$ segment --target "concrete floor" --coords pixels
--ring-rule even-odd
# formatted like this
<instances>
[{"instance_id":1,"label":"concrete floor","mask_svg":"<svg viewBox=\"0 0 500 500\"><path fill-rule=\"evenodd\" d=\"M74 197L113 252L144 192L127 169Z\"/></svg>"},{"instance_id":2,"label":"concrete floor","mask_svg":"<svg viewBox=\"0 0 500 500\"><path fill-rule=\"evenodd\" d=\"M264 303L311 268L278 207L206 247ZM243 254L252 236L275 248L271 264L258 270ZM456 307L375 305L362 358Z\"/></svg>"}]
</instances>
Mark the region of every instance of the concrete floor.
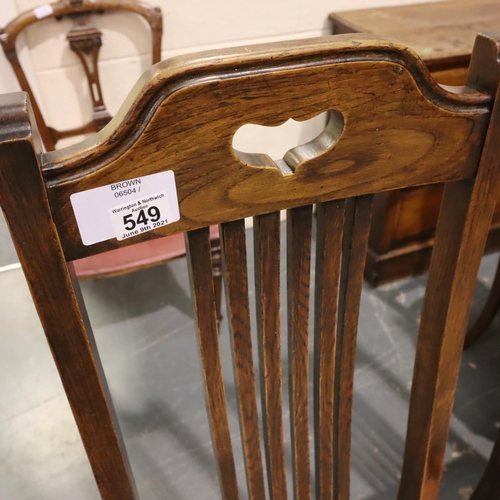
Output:
<instances>
[{"instance_id":1,"label":"concrete floor","mask_svg":"<svg viewBox=\"0 0 500 500\"><path fill-rule=\"evenodd\" d=\"M121 277L82 283L82 287L142 500L219 499L217 481L206 419L185 258L166 265ZM0 272L0 500L98 500L98 493L21 271ZM401 464L416 334L425 283L425 277L401 281L375 290L363 290L357 358L353 426L352 499L375 500L395 499ZM496 319L487 335L464 354L447 455L441 499L468 499L484 468L500 424L500 318ZM242 495L246 499L227 326L224 320L221 331L222 349L231 425ZM487 293L499 256L493 255L483 259L473 310L477 314ZM288 427L287 381L284 380L285 422ZM286 335L283 339L283 359L286 364Z\"/></svg>"}]
</instances>

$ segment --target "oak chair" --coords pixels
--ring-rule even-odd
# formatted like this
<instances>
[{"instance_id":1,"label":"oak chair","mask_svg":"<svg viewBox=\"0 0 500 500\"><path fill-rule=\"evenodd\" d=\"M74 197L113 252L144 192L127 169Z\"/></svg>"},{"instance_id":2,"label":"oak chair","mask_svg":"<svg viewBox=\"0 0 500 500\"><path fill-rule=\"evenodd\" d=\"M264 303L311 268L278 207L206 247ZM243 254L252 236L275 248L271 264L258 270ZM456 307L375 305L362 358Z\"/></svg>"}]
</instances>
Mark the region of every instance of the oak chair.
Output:
<instances>
[{"instance_id":1,"label":"oak chair","mask_svg":"<svg viewBox=\"0 0 500 500\"><path fill-rule=\"evenodd\" d=\"M130 500L138 498L77 281L72 260L185 231L207 409L223 499L239 499L222 373L211 265L209 226L220 224L225 285L249 499L265 500L265 477L272 500L287 499L282 410L280 335L280 210L286 209L289 375L294 499L311 499L308 400L314 401L316 499L349 499L351 414L357 325L373 193L435 183L446 183L420 324L399 500L433 500L437 499L466 324L476 277L500 184L500 148L495 136L500 124L498 80L500 47L498 38L482 35L477 38L466 87L450 89L437 86L415 52L393 40L364 35L345 35L195 54L159 63L142 77L116 117L93 140L42 155L33 115L26 94L0 96L0 201L94 473L103 500ZM302 120L330 110L327 127L315 140L291 149L281 160L233 150L232 137L246 123L275 126L291 118ZM244 220L254 216L254 231L258 344L252 347ZM106 198L112 187L164 178L140 199L137 194L124 196L122 205ZM308 394L309 297L312 289L315 306L313 394ZM259 435L255 372L251 356L254 348L259 349L263 436ZM317 244L312 250L312 206L317 203ZM310 256L316 251L315 285L310 284ZM90 196L106 202L79 205Z\"/></svg>"},{"instance_id":2,"label":"oak chair","mask_svg":"<svg viewBox=\"0 0 500 500\"><path fill-rule=\"evenodd\" d=\"M151 44L152 64L158 63L161 59L161 44L163 29L163 20L161 10L143 1L131 0L60 0L51 4L44 4L22 13L0 30L0 43L22 89L28 93L41 137L46 151L54 150L58 142L62 139L98 132L112 119L104 102L99 72L99 56L102 43L102 34L100 30L92 26L91 21L97 16L101 16L108 12L124 11L140 15L149 25L151 32ZM88 85L93 114L90 122L68 130L57 130L46 123L18 56L16 43L20 34L26 29L39 22L57 21L64 17L73 19L73 26L66 36L70 49L74 52L82 66ZM185 256L184 237L180 234L162 240L146 242L133 248L125 248L75 261L75 272L79 279L89 279L110 277L165 263L173 259ZM213 273L218 299L218 319L222 318L220 311L221 277L220 241L217 228L211 228L211 236Z\"/></svg>"}]
</instances>

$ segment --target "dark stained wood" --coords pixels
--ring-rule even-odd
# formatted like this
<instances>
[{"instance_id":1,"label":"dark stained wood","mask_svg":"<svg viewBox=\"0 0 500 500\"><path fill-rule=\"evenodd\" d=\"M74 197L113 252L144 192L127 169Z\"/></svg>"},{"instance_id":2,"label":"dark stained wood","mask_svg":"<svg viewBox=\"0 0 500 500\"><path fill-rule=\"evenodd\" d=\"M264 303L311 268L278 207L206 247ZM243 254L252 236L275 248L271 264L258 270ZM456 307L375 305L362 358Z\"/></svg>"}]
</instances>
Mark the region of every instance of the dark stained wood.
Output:
<instances>
[{"instance_id":1,"label":"dark stained wood","mask_svg":"<svg viewBox=\"0 0 500 500\"><path fill-rule=\"evenodd\" d=\"M222 224L228 301L249 487L254 498L264 496L249 322L246 257L242 218L256 217L256 284L265 443L272 500L286 498L281 413L281 379L279 305L279 211L287 209L288 333L294 500L311 500L308 364L312 203L319 204L318 267L321 283L316 290L317 311L316 360L333 352L335 358L323 359L321 367L331 375L315 373L316 423L326 430L334 414L331 432L316 434L320 468L318 493L327 498L349 499L350 442L354 361L362 279L374 193L445 182L446 186L419 335L400 500L436 500L467 317L476 275L500 183L500 151L495 142L500 124L498 93L500 38L478 36L467 87L452 91L438 87L415 54L395 41L362 35L289 42L185 56L156 66L143 77L120 112L93 140L39 157L31 139L37 128L29 125L26 101L10 96L0 101L0 201L15 239L32 291L69 395L104 498L113 500L135 498L130 478L95 353L84 327L85 312L77 302L77 290L71 285L67 260L187 231L186 239L208 413L223 500L239 499L219 347L215 285L211 273L210 224ZM73 193L164 170L174 171L180 210L180 220L134 238L83 247L68 200ZM330 109L328 126L314 141L295 147L276 162L257 152L243 154L232 149L233 134L245 123L275 126L291 118L304 119ZM345 198L345 221L339 211Z\"/></svg>"},{"instance_id":2,"label":"dark stained wood","mask_svg":"<svg viewBox=\"0 0 500 500\"><path fill-rule=\"evenodd\" d=\"M287 215L287 280L288 288L287 292L288 304L288 365L289 371L291 440L294 486L294 500L309 500L311 496L310 473L308 394L309 340L309 324L310 270L312 218L312 206L306 206L288 210Z\"/></svg>"},{"instance_id":3,"label":"dark stained wood","mask_svg":"<svg viewBox=\"0 0 500 500\"><path fill-rule=\"evenodd\" d=\"M488 39L477 39L477 43L480 50L476 50L478 56L472 59L469 78L470 84L486 90L491 93L494 94L497 89L498 82L500 78L500 64L490 64L488 73L481 72L481 67L495 58L495 51L499 48L492 43L487 44ZM483 334L498 311L500 304L500 264L499 262L488 298L478 318L467 334L464 346L467 347L475 340ZM493 227L498 230L500 215L500 201L497 201L493 218Z\"/></svg>"},{"instance_id":4,"label":"dark stained wood","mask_svg":"<svg viewBox=\"0 0 500 500\"><path fill-rule=\"evenodd\" d=\"M256 299L257 326L259 341L259 355L261 379L261 397L265 446L267 465L268 487L270 500L286 500L287 496L284 439L282 405L282 376L280 310L280 212L269 213L254 218L255 293Z\"/></svg>"},{"instance_id":5,"label":"dark stained wood","mask_svg":"<svg viewBox=\"0 0 500 500\"><path fill-rule=\"evenodd\" d=\"M500 11L498 0L456 0L443 2L433 2L332 13L330 17L334 33L375 33L393 37L407 44L415 50L431 71L434 79L443 85L465 85L468 66L475 36L479 32L483 33L496 30L500 22ZM375 211L378 215L373 218L367 265L365 271L365 278L373 287L399 279L420 274L428 269L444 185L434 185L419 188L393 191L389 193L375 195ZM497 238L492 234L491 243L495 243L491 250L498 250ZM500 202L495 210L496 218L500 217ZM498 224L495 220L491 232L498 231Z\"/></svg>"},{"instance_id":6,"label":"dark stained wood","mask_svg":"<svg viewBox=\"0 0 500 500\"><path fill-rule=\"evenodd\" d=\"M196 314L198 339L205 391L207 410L209 416L213 445L217 461L222 496L224 500L238 500L239 496L236 475L227 411L227 405L221 364L216 311L214 286L211 271L211 254L209 232L209 227L186 233L186 244L191 280L192 295Z\"/></svg>"},{"instance_id":7,"label":"dark stained wood","mask_svg":"<svg viewBox=\"0 0 500 500\"><path fill-rule=\"evenodd\" d=\"M378 255L369 247L365 272L365 280L372 286L376 286L406 277L411 276L416 276L425 272L429 267L434 241L433 237L421 243L416 243L407 247L389 251L383 255ZM500 246L500 229L499 224L494 222L490 230L485 250L486 254L499 251ZM372 220L372 229L378 225Z\"/></svg>"},{"instance_id":8,"label":"dark stained wood","mask_svg":"<svg viewBox=\"0 0 500 500\"><path fill-rule=\"evenodd\" d=\"M337 413L334 430L336 436L334 464L334 477L338 498L349 498L350 479L351 433L352 407L355 357L360 301L363 278L364 264L366 260L373 196L366 195L360 197L352 198L346 201L345 229L342 244L342 256L338 314L337 346L336 351L336 399L335 403Z\"/></svg>"},{"instance_id":9,"label":"dark stained wood","mask_svg":"<svg viewBox=\"0 0 500 500\"><path fill-rule=\"evenodd\" d=\"M89 88L89 94L92 100L93 114L93 121L95 125L96 131L101 129L110 121L111 117L104 103L98 69L98 61L100 49L102 42L102 33L98 29L87 25L87 15L82 15L75 18L75 24L67 34L67 38L71 50L75 53L82 64Z\"/></svg>"},{"instance_id":10,"label":"dark stained wood","mask_svg":"<svg viewBox=\"0 0 500 500\"><path fill-rule=\"evenodd\" d=\"M421 274L427 270L434 241L434 234L443 192L443 184L392 191L376 195L374 201L374 214L370 234L368 258L365 273L365 278L373 287L408 276Z\"/></svg>"},{"instance_id":11,"label":"dark stained wood","mask_svg":"<svg viewBox=\"0 0 500 500\"><path fill-rule=\"evenodd\" d=\"M411 185L444 182L473 175L479 152L479 140L487 124L489 96L476 92L450 92L437 86L430 78L423 64L411 53L392 41L383 41L364 35L348 35L285 43L271 50L265 45L242 51L228 50L197 56L189 55L156 65L139 81L119 115L92 140L44 155L44 169L55 220L60 223L67 258L71 260L131 244L127 241L111 240L86 247L81 242L69 197L72 193L168 169L175 173L181 216L179 221L133 238L137 242L217 223L219 217L231 220L320 201L400 188L406 185L411 170ZM292 152L289 170L284 172L266 155L243 155L232 150L232 137L241 126L249 122L270 126L277 125L292 117L303 120L326 109L336 109L327 128L317 139ZM373 138L370 157L360 154L366 136L372 134ZM298 80L308 107L297 108L296 93ZM193 123L204 141L192 141ZM193 180L193 158L204 158L196 166L197 178ZM244 75L231 69L236 65L246 70ZM367 113L362 115L357 111L360 106L368 106ZM323 182L330 175L335 175L336 183ZM255 94L255 99L240 99L245 94ZM140 115L141 126L130 129ZM249 204L256 203L261 207L249 211ZM442 121L449 123L449 129L443 130ZM271 99L268 86L276 89ZM280 64L280 71L274 71L274 64ZM343 125L340 113L348 120ZM439 158L440 168L434 168ZM342 139L337 142L341 129Z\"/></svg>"},{"instance_id":12,"label":"dark stained wood","mask_svg":"<svg viewBox=\"0 0 500 500\"><path fill-rule=\"evenodd\" d=\"M243 452L245 461L249 496L250 500L265 499L264 479L260 443L255 377L254 373L250 321L250 310L249 306L245 226L244 220L239 220L221 225L220 231L222 243L223 264L228 315L238 402Z\"/></svg>"},{"instance_id":13,"label":"dark stained wood","mask_svg":"<svg viewBox=\"0 0 500 500\"><path fill-rule=\"evenodd\" d=\"M315 286L315 313L314 366L315 450L316 499L321 500L336 500L334 486L334 460L335 456L334 449L335 395L335 371L338 299L342 248L341 243L344 229L345 215L345 200L317 204L317 219Z\"/></svg>"},{"instance_id":14,"label":"dark stained wood","mask_svg":"<svg viewBox=\"0 0 500 500\"><path fill-rule=\"evenodd\" d=\"M163 23L161 10L140 0L62 0L49 4L53 12L41 19L60 19L65 16L71 17L75 24L68 34L67 38L71 48L76 54L82 64L87 79L93 110L93 120L81 126L60 131L48 126L44 119L25 73L19 61L16 49L17 38L23 30L40 21L35 13L35 9L31 9L20 14L0 30L0 43L16 75L22 90L28 92L45 149L50 151L55 149L56 143L61 139L99 131L111 118L103 102L98 69L98 62L99 50L102 42L100 31L88 25L88 18L90 14L101 14L105 12L127 11L138 14L150 25L152 36L152 64L158 63L161 58L161 41L163 29Z\"/></svg>"},{"instance_id":15,"label":"dark stained wood","mask_svg":"<svg viewBox=\"0 0 500 500\"><path fill-rule=\"evenodd\" d=\"M56 227L53 222L37 157L40 146L37 137L33 137L28 119L28 103L26 93L0 95L0 185L9 187L0 191L0 201L38 313L70 404L101 495L103 500L134 500L138 498L103 371L84 304L81 297L78 283L66 265ZM7 138L9 122L11 135Z\"/></svg>"},{"instance_id":16,"label":"dark stained wood","mask_svg":"<svg viewBox=\"0 0 500 500\"><path fill-rule=\"evenodd\" d=\"M477 38L468 79L469 84L480 87L497 84L496 97L476 178L446 184L440 213L420 324L411 396L405 456L399 493L399 500L433 500L438 498L439 486L442 472L448 431L465 332L475 282L500 186L500 149L495 132L500 128L500 107L498 82L493 82L492 74L498 75L498 54L500 45L496 39L482 35Z\"/></svg>"}]
</instances>

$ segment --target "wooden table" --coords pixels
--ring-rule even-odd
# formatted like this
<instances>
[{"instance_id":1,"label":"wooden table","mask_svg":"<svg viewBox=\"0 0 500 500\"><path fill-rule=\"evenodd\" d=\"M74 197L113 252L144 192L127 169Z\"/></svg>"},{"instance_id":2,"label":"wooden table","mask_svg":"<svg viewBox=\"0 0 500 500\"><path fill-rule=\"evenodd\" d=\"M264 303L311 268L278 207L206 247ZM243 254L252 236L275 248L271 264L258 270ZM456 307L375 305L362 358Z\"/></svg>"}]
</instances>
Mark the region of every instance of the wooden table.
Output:
<instances>
[{"instance_id":1,"label":"wooden table","mask_svg":"<svg viewBox=\"0 0 500 500\"><path fill-rule=\"evenodd\" d=\"M394 7L350 11L330 14L334 34L364 32L394 37L416 50L439 83L449 85L464 85L475 36L479 32L500 31L500 0L457 0L442 2L425 3ZM390 192L376 196L375 201L365 278L373 286L420 273L427 269L434 241L434 235L442 193L442 185L430 186ZM500 203L498 203L486 249L492 251L500 248Z\"/></svg>"}]
</instances>

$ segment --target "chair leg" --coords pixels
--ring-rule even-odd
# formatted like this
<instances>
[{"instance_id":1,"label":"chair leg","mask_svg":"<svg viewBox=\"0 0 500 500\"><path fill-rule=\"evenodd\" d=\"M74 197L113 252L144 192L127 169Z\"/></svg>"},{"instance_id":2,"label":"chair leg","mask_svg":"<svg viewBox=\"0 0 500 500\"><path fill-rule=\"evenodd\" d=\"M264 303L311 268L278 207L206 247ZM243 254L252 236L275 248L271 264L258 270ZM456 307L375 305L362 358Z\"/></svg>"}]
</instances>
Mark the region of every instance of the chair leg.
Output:
<instances>
[{"instance_id":1,"label":"chair leg","mask_svg":"<svg viewBox=\"0 0 500 500\"><path fill-rule=\"evenodd\" d=\"M221 311L222 280L222 267L221 248L220 239L216 238L211 240L211 251L212 273L214 284L215 296L217 319L219 323L223 318Z\"/></svg>"},{"instance_id":2,"label":"chair leg","mask_svg":"<svg viewBox=\"0 0 500 500\"><path fill-rule=\"evenodd\" d=\"M498 262L495 277L487 300L479 316L473 325L468 331L464 343L464 348L468 347L485 332L500 308L500 261Z\"/></svg>"},{"instance_id":3,"label":"chair leg","mask_svg":"<svg viewBox=\"0 0 500 500\"><path fill-rule=\"evenodd\" d=\"M500 482L498 478L498 472L500 469L500 434L499 434L495 443L491 456L484 473L477 487L469 500L500 500Z\"/></svg>"}]
</instances>

